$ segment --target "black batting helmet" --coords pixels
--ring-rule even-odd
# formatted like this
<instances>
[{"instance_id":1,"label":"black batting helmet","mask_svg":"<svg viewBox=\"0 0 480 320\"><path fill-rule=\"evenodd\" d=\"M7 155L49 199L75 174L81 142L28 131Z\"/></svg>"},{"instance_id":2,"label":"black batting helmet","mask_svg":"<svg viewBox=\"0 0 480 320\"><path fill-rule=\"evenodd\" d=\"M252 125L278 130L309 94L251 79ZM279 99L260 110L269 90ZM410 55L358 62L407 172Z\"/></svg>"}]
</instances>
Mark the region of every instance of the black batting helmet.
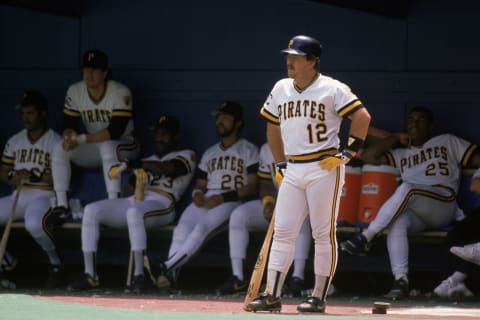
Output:
<instances>
[{"instance_id":1,"label":"black batting helmet","mask_svg":"<svg viewBox=\"0 0 480 320\"><path fill-rule=\"evenodd\" d=\"M290 40L288 44L288 48L281 50L282 53L287 54L307 56L312 56L318 58L321 56L322 47L318 40L314 38L308 36L302 35L297 35Z\"/></svg>"}]
</instances>

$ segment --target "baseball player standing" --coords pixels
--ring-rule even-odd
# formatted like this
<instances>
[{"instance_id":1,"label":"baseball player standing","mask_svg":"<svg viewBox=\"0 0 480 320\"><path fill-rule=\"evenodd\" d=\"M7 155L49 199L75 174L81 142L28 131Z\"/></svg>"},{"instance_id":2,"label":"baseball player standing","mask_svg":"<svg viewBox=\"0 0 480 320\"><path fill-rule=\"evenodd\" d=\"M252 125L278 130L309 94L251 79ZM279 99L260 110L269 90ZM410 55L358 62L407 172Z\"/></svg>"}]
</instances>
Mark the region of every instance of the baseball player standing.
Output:
<instances>
[{"instance_id":1,"label":"baseball player standing","mask_svg":"<svg viewBox=\"0 0 480 320\"><path fill-rule=\"evenodd\" d=\"M232 211L239 205L241 200L247 200L257 195L257 173L259 160L258 147L240 136L240 132L244 124L242 106L235 102L229 101L224 101L216 113L216 129L221 141L210 147L203 154L197 169L197 176L195 188L192 194L193 202L183 212L177 225L174 230L167 261L161 264L162 273L157 280L157 287L166 288L173 286L178 274L176 271L192 257L200 248L206 239L225 227Z\"/></svg>"},{"instance_id":2,"label":"baseball player standing","mask_svg":"<svg viewBox=\"0 0 480 320\"><path fill-rule=\"evenodd\" d=\"M132 290L139 293L145 289L144 274L144 254L147 247L147 240L146 229L172 223L175 217L175 204L181 197L191 181L196 163L195 153L191 150L177 150L177 135L179 131L179 123L177 119L168 115L161 115L158 120L155 127L155 140L156 150L155 154L143 159L133 167L135 176L141 176L147 184L143 201L135 203L134 196L123 198L102 200L88 204L85 208L82 223L82 248L85 266L85 273L80 280L71 284L71 289L78 290L92 289L99 286L99 280L96 268L96 255L98 244L100 224L120 229L128 226L129 236L134 259L134 266ZM118 166L114 166L110 172L111 178L119 178L117 170Z\"/></svg>"},{"instance_id":3,"label":"baseball player standing","mask_svg":"<svg viewBox=\"0 0 480 320\"><path fill-rule=\"evenodd\" d=\"M246 307L251 311L279 311L281 307L281 294L286 275L294 257L295 240L306 217L310 219L315 250L314 263L315 283L311 296L307 297L296 309L301 312L324 312L327 293L335 271L337 260L336 223L341 189L344 182L345 165L356 153L362 145L366 135L370 120L370 115L359 100L345 84L319 73L317 69L321 52L321 44L315 39L309 36L299 35L291 39L287 48L281 51L286 55L286 62L288 77L277 82L265 102L261 110L261 115L267 119L267 138L276 162L277 174L284 175L279 191L275 209L276 215L274 234L269 259L267 274L267 285L265 291ZM340 141L338 135L343 117L348 117L351 121L349 138L345 149L339 153Z\"/></svg>"},{"instance_id":4,"label":"baseball player standing","mask_svg":"<svg viewBox=\"0 0 480 320\"><path fill-rule=\"evenodd\" d=\"M231 265L233 274L229 278L217 291L218 295L230 294L246 290L248 286L248 282L244 277L244 272L243 267L245 262L249 240L249 231L266 231L273 214L278 186L275 176L275 162L268 143L264 143L260 150L260 158L258 174L259 182L259 192L260 198L243 203L233 210L229 222L229 241ZM291 295L300 296L304 281L304 276L305 264L310 250L311 238L311 233L309 221L305 219L296 242L295 249L294 269L292 275L288 288Z\"/></svg>"},{"instance_id":5,"label":"baseball player standing","mask_svg":"<svg viewBox=\"0 0 480 320\"><path fill-rule=\"evenodd\" d=\"M367 163L391 165L399 169L402 183L388 200L381 207L375 218L365 230L340 244L341 250L351 254L363 254L368 250L370 241L381 232L388 228L387 245L394 280L392 289L384 297L394 300L402 299L408 296L408 234L417 232L430 228L437 228L447 226L454 220L459 209L456 200L462 166L479 167L480 163L480 156L476 146L467 141L450 134L432 136L433 122L433 113L422 105L410 109L407 120L407 133L395 133L366 149L361 158Z\"/></svg>"},{"instance_id":6,"label":"baseball player standing","mask_svg":"<svg viewBox=\"0 0 480 320\"><path fill-rule=\"evenodd\" d=\"M57 201L56 206L53 210L54 215L61 222L70 216L67 196L71 175L71 169L70 160L80 167L93 168L102 168L109 199L117 198L120 192L120 180L109 178L108 173L111 166L126 159L132 159L138 156L139 147L133 136L132 99L130 90L121 83L108 79L108 58L104 52L97 50L90 50L84 53L83 68L83 80L71 85L68 89L65 99L63 141L54 150L52 161L52 172ZM86 133L79 133L80 121L86 129Z\"/></svg>"},{"instance_id":7,"label":"baseball player standing","mask_svg":"<svg viewBox=\"0 0 480 320\"><path fill-rule=\"evenodd\" d=\"M11 195L0 198L0 224L5 226L11 211L16 193L20 192L16 208L14 220L24 220L26 229L46 253L50 261L49 272L46 287L50 289L55 288L61 279L63 268L50 232L44 223L50 215L50 198L54 198L51 171L51 159L54 146L62 141L60 136L48 127L47 121L48 117L47 100L39 91L27 91L23 97L20 107L24 129L10 138L4 149L0 165L0 181L9 184L16 189ZM22 184L21 191L16 188Z\"/></svg>"}]
</instances>

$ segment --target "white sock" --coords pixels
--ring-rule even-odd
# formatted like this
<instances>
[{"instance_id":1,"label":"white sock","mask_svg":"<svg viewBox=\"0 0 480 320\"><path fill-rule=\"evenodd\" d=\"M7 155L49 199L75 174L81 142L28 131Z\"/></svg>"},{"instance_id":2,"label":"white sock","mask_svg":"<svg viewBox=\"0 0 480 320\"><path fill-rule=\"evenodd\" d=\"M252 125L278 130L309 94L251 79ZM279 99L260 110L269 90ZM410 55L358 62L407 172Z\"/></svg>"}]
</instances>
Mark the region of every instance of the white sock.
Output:
<instances>
[{"instance_id":1,"label":"white sock","mask_svg":"<svg viewBox=\"0 0 480 320\"><path fill-rule=\"evenodd\" d=\"M232 270L233 275L237 277L238 279L242 281L244 280L243 265L243 259L235 258L231 258Z\"/></svg>"},{"instance_id":2,"label":"white sock","mask_svg":"<svg viewBox=\"0 0 480 320\"><path fill-rule=\"evenodd\" d=\"M50 251L46 251L47 254L49 259L50 264L55 265L60 265L61 263L61 261L55 249Z\"/></svg>"},{"instance_id":3,"label":"white sock","mask_svg":"<svg viewBox=\"0 0 480 320\"><path fill-rule=\"evenodd\" d=\"M303 281L304 277L304 272L306 260L302 259L295 259L294 262L294 269L292 275L292 277L296 277L302 279Z\"/></svg>"},{"instance_id":4,"label":"white sock","mask_svg":"<svg viewBox=\"0 0 480 320\"><path fill-rule=\"evenodd\" d=\"M60 192L56 192L57 204L57 206L65 206L63 207L68 208L69 207L68 202L67 196L67 192L63 192L64 191Z\"/></svg>"},{"instance_id":5,"label":"white sock","mask_svg":"<svg viewBox=\"0 0 480 320\"><path fill-rule=\"evenodd\" d=\"M140 251L133 251L134 265L134 274L135 276L144 274L144 265L143 250L138 250Z\"/></svg>"},{"instance_id":6,"label":"white sock","mask_svg":"<svg viewBox=\"0 0 480 320\"><path fill-rule=\"evenodd\" d=\"M117 199L118 197L118 193L116 192L108 192L108 199Z\"/></svg>"},{"instance_id":7,"label":"white sock","mask_svg":"<svg viewBox=\"0 0 480 320\"><path fill-rule=\"evenodd\" d=\"M95 260L95 256L96 252L84 252L83 255L84 255L85 273L89 274L91 276L95 279L97 278L95 264L96 264Z\"/></svg>"}]
</instances>

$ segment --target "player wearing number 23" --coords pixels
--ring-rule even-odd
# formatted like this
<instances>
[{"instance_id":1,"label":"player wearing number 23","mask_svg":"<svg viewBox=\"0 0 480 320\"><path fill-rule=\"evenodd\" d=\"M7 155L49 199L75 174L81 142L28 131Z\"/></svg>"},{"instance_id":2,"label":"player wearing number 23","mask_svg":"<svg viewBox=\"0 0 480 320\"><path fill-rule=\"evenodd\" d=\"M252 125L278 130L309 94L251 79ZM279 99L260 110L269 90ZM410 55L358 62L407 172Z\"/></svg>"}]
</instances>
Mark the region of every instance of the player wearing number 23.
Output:
<instances>
[{"instance_id":1,"label":"player wearing number 23","mask_svg":"<svg viewBox=\"0 0 480 320\"><path fill-rule=\"evenodd\" d=\"M311 296L306 298L296 309L301 312L324 312L327 293L335 271L337 260L337 245L335 236L336 220L339 205L340 191L344 182L345 164L354 156L361 146L365 138L370 120L370 115L355 94L345 84L317 72L322 48L319 42L312 37L300 35L291 39L287 48L281 51L286 55L287 78L277 81L261 109L261 115L268 120L267 127L267 139L278 168L283 175L276 202L274 234L269 258L267 274L267 285L265 291L246 307L252 311L279 311L281 307L280 297L287 272L293 260L295 248L295 242L306 216L310 221L315 250L314 263L315 283ZM338 135L343 118L351 119L350 136L345 149L339 152L340 140Z\"/></svg>"}]
</instances>

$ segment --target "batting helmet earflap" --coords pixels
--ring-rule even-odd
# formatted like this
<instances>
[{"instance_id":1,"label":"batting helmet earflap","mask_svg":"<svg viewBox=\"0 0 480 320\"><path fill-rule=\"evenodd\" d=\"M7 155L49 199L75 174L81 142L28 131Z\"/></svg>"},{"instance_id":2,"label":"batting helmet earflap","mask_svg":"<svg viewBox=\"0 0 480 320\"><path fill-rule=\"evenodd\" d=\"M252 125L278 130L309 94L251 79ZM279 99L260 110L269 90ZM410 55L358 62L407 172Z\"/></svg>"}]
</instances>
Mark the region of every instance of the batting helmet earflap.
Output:
<instances>
[{"instance_id":1,"label":"batting helmet earflap","mask_svg":"<svg viewBox=\"0 0 480 320\"><path fill-rule=\"evenodd\" d=\"M290 40L288 44L288 48L281 50L281 53L287 54L298 55L306 56L311 55L317 58L319 58L321 54L322 49L322 45L316 39L309 36L301 35L297 35Z\"/></svg>"}]
</instances>

